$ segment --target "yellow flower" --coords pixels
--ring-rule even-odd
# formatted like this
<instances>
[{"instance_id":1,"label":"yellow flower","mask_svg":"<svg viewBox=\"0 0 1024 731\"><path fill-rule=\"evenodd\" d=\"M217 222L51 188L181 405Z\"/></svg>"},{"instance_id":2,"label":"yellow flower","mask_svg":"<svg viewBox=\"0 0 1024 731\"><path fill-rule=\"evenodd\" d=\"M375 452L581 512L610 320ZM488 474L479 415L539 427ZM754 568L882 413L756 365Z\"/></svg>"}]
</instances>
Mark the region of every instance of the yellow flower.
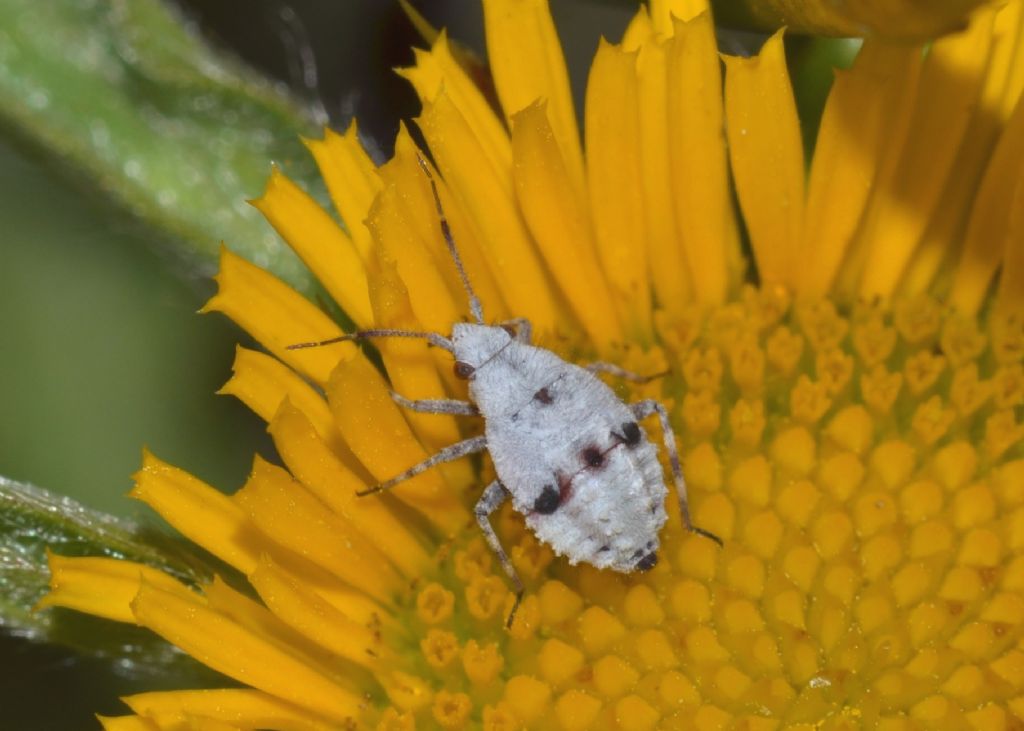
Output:
<instances>
[{"instance_id":1,"label":"yellow flower","mask_svg":"<svg viewBox=\"0 0 1024 731\"><path fill-rule=\"evenodd\" d=\"M724 15L721 19L726 23L737 20L758 23L765 27L775 27L782 25L826 35L849 36L875 35L888 38L927 39L948 31L962 29L969 14L978 7L986 4L990 0L846 0L839 2L832 0L734 0L720 3L715 7Z\"/></svg>"},{"instance_id":2,"label":"yellow flower","mask_svg":"<svg viewBox=\"0 0 1024 731\"><path fill-rule=\"evenodd\" d=\"M779 35L753 59L725 58L724 85L711 21L702 0L662 0L639 12L620 45L602 44L591 67L581 141L557 38L543 0L486 0L487 46L504 118L499 118L456 61L443 35L404 72L424 102L420 118L448 218L489 320L528 316L542 343L571 359L602 359L666 378L621 390L624 398L657 397L670 405L681 437L694 522L724 538L724 548L683 530L673 507L657 568L638 576L567 565L525 531L520 516L506 509L493 522L528 590L513 626L503 627L513 595L470 514L491 467L454 462L370 498L355 495L480 427L448 416L402 412L388 390L413 398L465 395L446 354L414 341L379 340L383 372L352 342L297 351L286 345L341 335L336 322L266 272L225 250L211 309L225 313L251 333L270 354L240 348L226 388L266 419L283 467L258 458L245 488L229 497L147 453L132 494L239 573L192 588L145 566L112 559L52 557L53 589L46 602L148 627L243 687L150 693L124 699L134 715L102 720L107 729L542 728L556 729L1013 728L1024 724L1024 315L1024 28L1019 0L979 13L966 31L921 48L866 44L853 69L836 75L808 175ZM346 229L278 171L257 204L355 324L444 332L467 313L466 297L446 250L430 190L407 130L399 132L394 159L376 168L360 146L354 129L309 143Z\"/></svg>"}]
</instances>

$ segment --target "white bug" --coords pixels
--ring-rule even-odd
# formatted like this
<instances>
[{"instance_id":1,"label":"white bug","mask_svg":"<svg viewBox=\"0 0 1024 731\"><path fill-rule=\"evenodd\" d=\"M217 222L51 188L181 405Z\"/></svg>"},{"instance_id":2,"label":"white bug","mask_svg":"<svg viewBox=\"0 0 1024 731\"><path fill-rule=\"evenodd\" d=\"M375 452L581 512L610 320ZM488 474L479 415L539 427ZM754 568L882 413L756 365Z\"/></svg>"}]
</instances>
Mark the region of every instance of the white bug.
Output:
<instances>
[{"instance_id":1,"label":"white bug","mask_svg":"<svg viewBox=\"0 0 1024 731\"><path fill-rule=\"evenodd\" d=\"M626 573L649 570L657 563L658 535L667 518L664 504L667 491L656 449L637 422L655 413L659 416L685 528L722 544L718 537L691 524L686 489L673 432L665 406L653 399L626 405L594 372L604 372L637 381L649 380L610 364L596 363L584 368L566 362L550 351L530 345L530 323L523 318L492 326L484 323L482 308L464 271L428 164L419 158L432 189L442 234L465 288L475 323L454 323L450 339L436 333L383 329L364 330L323 341L293 344L289 349L321 346L342 341L380 337L420 337L454 355L456 376L468 380L469 402L448 399L410 400L392 392L398 405L416 412L484 417L485 434L458 442L381 484L358 494L363 496L386 490L436 465L482 451L489 452L497 475L476 504L475 514L486 539L515 587L516 599L506 624L510 627L523 593L522 583L492 527L489 516L509 498L536 536L574 564L581 562Z\"/></svg>"}]
</instances>

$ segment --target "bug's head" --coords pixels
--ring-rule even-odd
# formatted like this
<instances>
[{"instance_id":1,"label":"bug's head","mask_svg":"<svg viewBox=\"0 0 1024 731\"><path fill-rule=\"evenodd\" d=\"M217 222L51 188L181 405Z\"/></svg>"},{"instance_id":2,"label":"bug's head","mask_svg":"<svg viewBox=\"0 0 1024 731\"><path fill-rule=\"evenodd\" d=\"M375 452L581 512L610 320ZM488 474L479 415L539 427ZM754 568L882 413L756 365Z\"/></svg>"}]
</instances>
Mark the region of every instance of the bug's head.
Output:
<instances>
[{"instance_id":1,"label":"bug's head","mask_svg":"<svg viewBox=\"0 0 1024 731\"><path fill-rule=\"evenodd\" d=\"M457 323L453 327L451 340L454 346L455 364L455 372L458 377L464 379L472 378L476 369L487 362L510 343L512 338L508 331L499 326L491 326L472 323Z\"/></svg>"}]
</instances>

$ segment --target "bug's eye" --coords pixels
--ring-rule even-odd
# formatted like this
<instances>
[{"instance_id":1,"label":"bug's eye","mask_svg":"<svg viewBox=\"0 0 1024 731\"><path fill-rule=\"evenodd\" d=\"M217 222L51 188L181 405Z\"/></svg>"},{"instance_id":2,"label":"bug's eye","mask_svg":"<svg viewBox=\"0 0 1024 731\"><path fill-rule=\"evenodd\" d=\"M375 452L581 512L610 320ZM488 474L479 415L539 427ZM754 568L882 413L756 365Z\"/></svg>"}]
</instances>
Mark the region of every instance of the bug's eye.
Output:
<instances>
[{"instance_id":1,"label":"bug's eye","mask_svg":"<svg viewBox=\"0 0 1024 731\"><path fill-rule=\"evenodd\" d=\"M454 372L457 377L464 380L468 380L472 376L475 371L475 367L463 361L456 361L454 365Z\"/></svg>"},{"instance_id":2,"label":"bug's eye","mask_svg":"<svg viewBox=\"0 0 1024 731\"><path fill-rule=\"evenodd\" d=\"M621 425L624 443L628 446L634 446L640 443L641 437L641 432L639 426L636 422L628 422Z\"/></svg>"}]
</instances>

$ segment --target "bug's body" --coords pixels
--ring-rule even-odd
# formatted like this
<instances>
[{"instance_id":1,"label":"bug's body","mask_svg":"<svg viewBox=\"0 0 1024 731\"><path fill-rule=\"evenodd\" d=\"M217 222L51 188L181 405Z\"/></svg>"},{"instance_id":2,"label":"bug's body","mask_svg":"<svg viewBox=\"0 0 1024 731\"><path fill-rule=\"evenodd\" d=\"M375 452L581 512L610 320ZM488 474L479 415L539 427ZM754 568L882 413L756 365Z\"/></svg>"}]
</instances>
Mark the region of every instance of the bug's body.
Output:
<instances>
[{"instance_id":1,"label":"bug's body","mask_svg":"<svg viewBox=\"0 0 1024 731\"><path fill-rule=\"evenodd\" d=\"M634 412L592 373L564 361L552 352L517 341L502 327L457 323L451 335L457 361L474 367L469 384L470 396L484 418L487 447L502 485L536 536L574 564L580 561L623 572L652 567L658 543L658 534L666 519L664 502L667 491L655 448L636 425Z\"/></svg>"},{"instance_id":2,"label":"bug's body","mask_svg":"<svg viewBox=\"0 0 1024 731\"><path fill-rule=\"evenodd\" d=\"M454 323L450 339L440 334L386 329L367 330L328 340L295 344L288 348L314 347L344 340L378 337L412 337L425 339L455 356L455 373L467 381L471 403L446 399L413 401L392 393L398 404L413 411L484 417L486 434L453 444L387 481L358 494L366 495L390 488L438 464L486 450L492 458L498 478L486 487L475 508L478 524L516 589L516 601L506 623L510 626L523 591L521 582L490 522L490 517L508 497L538 538L574 564L581 561L622 572L645 571L657 564L658 532L667 520L664 503L667 491L656 451L637 421L658 414L675 483L683 527L720 542L718 538L690 523L685 487L668 413L660 402L649 400L627 405L590 371L597 370L646 381L610 364L593 364L588 370L566 362L552 352L529 344L529 323L523 319L503 325L485 325L480 304L465 273L445 217L430 168L421 157L420 165L430 180L442 232L467 293L474 323Z\"/></svg>"}]
</instances>

